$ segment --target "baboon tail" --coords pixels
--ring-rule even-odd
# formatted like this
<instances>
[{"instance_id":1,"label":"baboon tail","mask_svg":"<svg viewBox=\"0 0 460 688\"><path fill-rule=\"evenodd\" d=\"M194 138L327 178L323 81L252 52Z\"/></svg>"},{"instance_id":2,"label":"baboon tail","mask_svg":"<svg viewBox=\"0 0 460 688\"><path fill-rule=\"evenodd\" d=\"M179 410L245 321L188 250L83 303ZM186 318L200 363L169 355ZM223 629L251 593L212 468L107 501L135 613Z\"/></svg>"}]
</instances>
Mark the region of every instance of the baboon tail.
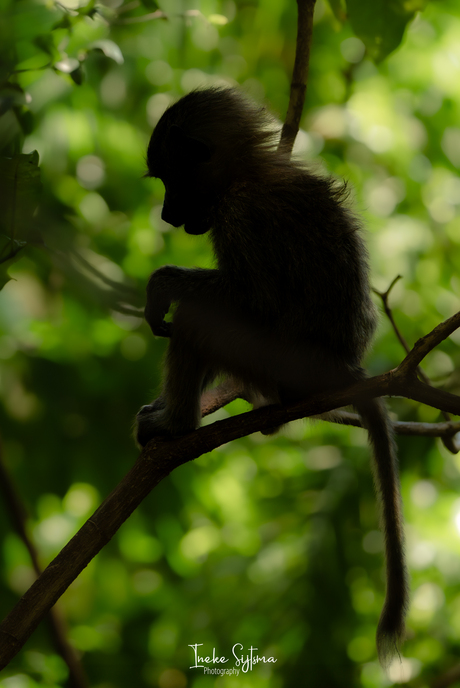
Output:
<instances>
[{"instance_id":1,"label":"baboon tail","mask_svg":"<svg viewBox=\"0 0 460 688\"><path fill-rule=\"evenodd\" d=\"M385 541L386 569L386 596L377 631L377 650L380 663L385 669L395 654L399 654L399 650L405 634L405 618L409 601L408 575L405 562L404 547L404 538L397 455L391 424L384 402L380 399L370 399L355 405L369 433L369 439L373 449L375 467L374 474L376 486L381 498L382 519Z\"/></svg>"}]
</instances>

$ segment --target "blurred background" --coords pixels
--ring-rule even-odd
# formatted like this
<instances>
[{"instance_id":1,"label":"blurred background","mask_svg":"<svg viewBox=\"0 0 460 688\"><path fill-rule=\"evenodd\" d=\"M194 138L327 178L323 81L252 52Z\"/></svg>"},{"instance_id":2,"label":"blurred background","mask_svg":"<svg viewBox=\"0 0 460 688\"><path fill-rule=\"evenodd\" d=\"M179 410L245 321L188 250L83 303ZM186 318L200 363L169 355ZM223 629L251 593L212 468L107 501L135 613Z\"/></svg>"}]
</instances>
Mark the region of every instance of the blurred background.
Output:
<instances>
[{"instance_id":1,"label":"blurred background","mask_svg":"<svg viewBox=\"0 0 460 688\"><path fill-rule=\"evenodd\" d=\"M129 469L139 454L131 437L134 415L157 394L165 342L154 338L139 315L149 274L164 263L208 267L213 261L207 236L190 236L161 222L162 182L144 178L147 139L166 106L191 89L208 84L239 84L250 97L265 105L283 122L295 51L296 5L286 0L145 0L63 1L5 0L0 1L0 143L2 162L0 269L0 457L28 513L27 531L38 551L41 566L46 566ZM294 688L379 688L395 684L430 686L458 662L460 647L460 456L449 453L439 440L421 437L398 438L413 597L402 658L385 675L377 663L374 636L384 596L382 543L365 431L300 420L269 439L259 433L222 447L179 469L162 482L62 597L59 606L92 688ZM452 0L396 9L382 29L366 1L345 4L317 0L306 108L294 151L315 169L348 179L353 205L366 224L374 288L384 292L398 274L403 275L389 296L394 316L409 345L460 308L460 6ZM67 666L58 654L45 621L0 677L0 688L64 687L70 685ZM35 579L30 557L4 502L0 506L1 587L0 611L3 618ZM194 643L202 643L203 653L229 657L235 642L278 660L237 676L208 676L192 667ZM460 336L457 331L422 364L436 386L459 392ZM367 366L373 375L395 367L405 354L384 314ZM440 421L438 411L397 398L389 404L399 420ZM24 217L11 222L12 188L24 195ZM238 400L216 416L246 412L248 405Z\"/></svg>"}]
</instances>

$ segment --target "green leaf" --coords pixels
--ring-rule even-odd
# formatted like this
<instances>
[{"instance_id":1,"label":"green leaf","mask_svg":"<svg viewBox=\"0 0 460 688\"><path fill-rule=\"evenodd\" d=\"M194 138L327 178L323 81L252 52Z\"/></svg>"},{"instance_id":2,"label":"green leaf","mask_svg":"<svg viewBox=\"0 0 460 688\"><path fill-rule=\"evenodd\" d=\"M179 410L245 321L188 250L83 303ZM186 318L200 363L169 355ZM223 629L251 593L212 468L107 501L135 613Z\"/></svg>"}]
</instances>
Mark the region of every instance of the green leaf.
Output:
<instances>
[{"instance_id":1,"label":"green leaf","mask_svg":"<svg viewBox=\"0 0 460 688\"><path fill-rule=\"evenodd\" d=\"M32 41L40 50L44 52L50 56L54 59L57 53L54 43L52 33L38 36Z\"/></svg>"},{"instance_id":2,"label":"green leaf","mask_svg":"<svg viewBox=\"0 0 460 688\"><path fill-rule=\"evenodd\" d=\"M54 64L55 69L65 73L70 74L79 68L80 62L75 58L71 58L67 57L59 61Z\"/></svg>"},{"instance_id":3,"label":"green leaf","mask_svg":"<svg viewBox=\"0 0 460 688\"><path fill-rule=\"evenodd\" d=\"M79 66L70 73L70 76L76 85L80 85L83 83L84 79L84 72L81 63Z\"/></svg>"},{"instance_id":4,"label":"green leaf","mask_svg":"<svg viewBox=\"0 0 460 688\"><path fill-rule=\"evenodd\" d=\"M141 4L145 7L150 11L154 11L158 9L159 9L158 3L153 0L141 0Z\"/></svg>"},{"instance_id":5,"label":"green leaf","mask_svg":"<svg viewBox=\"0 0 460 688\"><path fill-rule=\"evenodd\" d=\"M124 60L122 53L118 45L114 41L107 39L101 39L95 41L87 47L91 49L99 49L108 57L114 60L118 64L123 64Z\"/></svg>"},{"instance_id":6,"label":"green leaf","mask_svg":"<svg viewBox=\"0 0 460 688\"><path fill-rule=\"evenodd\" d=\"M23 108L16 111L17 118L21 126L22 130L25 135L30 135L34 129L35 125L35 118L32 112Z\"/></svg>"},{"instance_id":7,"label":"green leaf","mask_svg":"<svg viewBox=\"0 0 460 688\"><path fill-rule=\"evenodd\" d=\"M10 237L11 242L16 240L20 242L30 239L34 234L35 230L33 217L38 204L38 200L41 190L39 159L39 154L35 151L29 154L23 154L17 155L12 158L0 158L0 187L3 191L3 201L0 207L0 226L3 232ZM21 245L10 247L13 251Z\"/></svg>"},{"instance_id":8,"label":"green leaf","mask_svg":"<svg viewBox=\"0 0 460 688\"><path fill-rule=\"evenodd\" d=\"M342 24L346 19L347 14L346 9L345 0L329 0L329 4L334 15L337 20Z\"/></svg>"},{"instance_id":9,"label":"green leaf","mask_svg":"<svg viewBox=\"0 0 460 688\"><path fill-rule=\"evenodd\" d=\"M62 12L53 8L49 8L32 0L22 0L22 2L15 2L12 7L11 26L15 40L32 40L41 35L48 35L54 24L62 17Z\"/></svg>"},{"instance_id":10,"label":"green leaf","mask_svg":"<svg viewBox=\"0 0 460 688\"><path fill-rule=\"evenodd\" d=\"M7 270L10 266L5 263L1 264L0 265L0 290L13 278L8 274Z\"/></svg>"},{"instance_id":11,"label":"green leaf","mask_svg":"<svg viewBox=\"0 0 460 688\"><path fill-rule=\"evenodd\" d=\"M95 14L96 6L96 1L94 0L89 0L89 2L85 5L81 7L80 8L80 13L87 16L91 17Z\"/></svg>"},{"instance_id":12,"label":"green leaf","mask_svg":"<svg viewBox=\"0 0 460 688\"><path fill-rule=\"evenodd\" d=\"M369 56L377 63L381 61L397 48L401 44L407 24L412 20L416 12L425 4L424 0L414 0L407 2L400 0L358 0L347 0L347 11L354 32L365 44Z\"/></svg>"},{"instance_id":13,"label":"green leaf","mask_svg":"<svg viewBox=\"0 0 460 688\"><path fill-rule=\"evenodd\" d=\"M23 105L26 103L26 97L21 87L15 84L7 83L0 88L0 116L13 107Z\"/></svg>"}]
</instances>

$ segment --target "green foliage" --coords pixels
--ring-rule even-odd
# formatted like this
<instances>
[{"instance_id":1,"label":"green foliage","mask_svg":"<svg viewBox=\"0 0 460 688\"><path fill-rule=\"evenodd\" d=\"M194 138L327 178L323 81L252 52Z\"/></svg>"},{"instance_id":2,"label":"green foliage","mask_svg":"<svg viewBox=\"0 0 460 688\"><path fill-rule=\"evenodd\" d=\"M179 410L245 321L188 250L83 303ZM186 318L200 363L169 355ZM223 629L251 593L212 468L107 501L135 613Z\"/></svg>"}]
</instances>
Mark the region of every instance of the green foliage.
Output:
<instances>
[{"instance_id":1,"label":"green foliage","mask_svg":"<svg viewBox=\"0 0 460 688\"><path fill-rule=\"evenodd\" d=\"M30 226L33 222L33 216L38 204L38 198L41 190L40 175L40 170L38 166L39 158L38 153L35 151L30 154L19 154L12 158L0 158L0 182L5 195L0 212L0 230L10 232L12 241L17 244L19 240L25 243L25 237L29 236Z\"/></svg>"},{"instance_id":2,"label":"green foliage","mask_svg":"<svg viewBox=\"0 0 460 688\"><path fill-rule=\"evenodd\" d=\"M347 10L349 19L356 36L362 40L368 51L370 57L378 63L400 46L407 24L413 19L416 13L423 10L427 4L427 0L414 0L410 2L399 0L376 0L371 3L360 0L347 0Z\"/></svg>"},{"instance_id":3,"label":"green foliage","mask_svg":"<svg viewBox=\"0 0 460 688\"><path fill-rule=\"evenodd\" d=\"M0 112L2 257L22 246L14 265L4 262L0 296L0 421L2 456L29 511L28 530L45 566L129 469L137 454L129 433L137 409L152 398L159 383L164 341L154 340L138 313L149 273L161 264L212 265L207 237L192 237L161 222L162 183L143 179L145 147L152 128L169 101L204 83L236 83L283 119L288 100L296 31L295 3L284 0L203 0L193 6L171 0L138 4L18 1L0 2ZM460 627L459 569L460 460L430 438L404 437L399 440L413 597L403 658L385 678L375 660L374 633L383 598L382 547L364 431L299 421L272 439L257 435L226 446L179 469L165 479L61 599L71 638L94 687L114 688L159 686L163 688L323 686L380 688L405 676L424 684L457 662ZM399 272L403 274L390 297L396 319L410 344L459 308L460 13L456 2L445 0L422 7L415 3L330 2L317 1L306 110L296 149L313 166L349 180L355 207L366 223L375 287L383 291ZM0 688L67 685L66 670L43 623L0 679ZM2 555L1 614L5 614L34 579L30 559L1 505L0 544ZM278 660L275 664L256 665L251 673L219 678L191 669L193 643L203 643L203 652L229 656L235 642ZM435 382L458 394L459 338L456 333L426 360L425 368ZM373 374L395 366L404 354L385 318L367 364ZM390 407L402 420L438 421L438 412L394 399ZM219 415L245 412L245 402L235 402Z\"/></svg>"}]
</instances>

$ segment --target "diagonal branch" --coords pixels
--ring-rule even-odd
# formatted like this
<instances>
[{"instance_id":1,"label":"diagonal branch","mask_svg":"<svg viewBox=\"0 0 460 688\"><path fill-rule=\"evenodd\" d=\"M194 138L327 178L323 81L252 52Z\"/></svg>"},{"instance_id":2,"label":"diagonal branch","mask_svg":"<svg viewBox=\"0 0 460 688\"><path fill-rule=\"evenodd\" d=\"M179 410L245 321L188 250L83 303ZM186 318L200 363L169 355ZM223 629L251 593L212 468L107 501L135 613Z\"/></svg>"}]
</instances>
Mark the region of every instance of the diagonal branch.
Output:
<instances>
[{"instance_id":1,"label":"diagonal branch","mask_svg":"<svg viewBox=\"0 0 460 688\"><path fill-rule=\"evenodd\" d=\"M355 384L347 388L318 395L310 399L287 406L275 405L259 409L217 422L180 437L172 439L157 438L149 442L130 471L115 489L45 570L21 599L0 626L0 669L6 666L17 653L43 617L55 603L71 583L113 536L124 522L156 485L174 469L223 444L260 430L268 429L301 418L322 415L351 404L355 401L380 396L403 396L460 415L460 397L431 387L416 379L415 368L423 357L460 325L460 315L457 314L437 327L417 344L397 369ZM225 403L238 396L238 388L229 382L220 386L216 398ZM215 408L211 398L204 398L204 411Z\"/></svg>"},{"instance_id":2,"label":"diagonal branch","mask_svg":"<svg viewBox=\"0 0 460 688\"><path fill-rule=\"evenodd\" d=\"M460 311L453 316L437 326L428 334L418 340L413 348L403 361L397 368L397 375L403 377L414 374L417 367L427 354L435 348L445 339L460 327Z\"/></svg>"}]
</instances>

